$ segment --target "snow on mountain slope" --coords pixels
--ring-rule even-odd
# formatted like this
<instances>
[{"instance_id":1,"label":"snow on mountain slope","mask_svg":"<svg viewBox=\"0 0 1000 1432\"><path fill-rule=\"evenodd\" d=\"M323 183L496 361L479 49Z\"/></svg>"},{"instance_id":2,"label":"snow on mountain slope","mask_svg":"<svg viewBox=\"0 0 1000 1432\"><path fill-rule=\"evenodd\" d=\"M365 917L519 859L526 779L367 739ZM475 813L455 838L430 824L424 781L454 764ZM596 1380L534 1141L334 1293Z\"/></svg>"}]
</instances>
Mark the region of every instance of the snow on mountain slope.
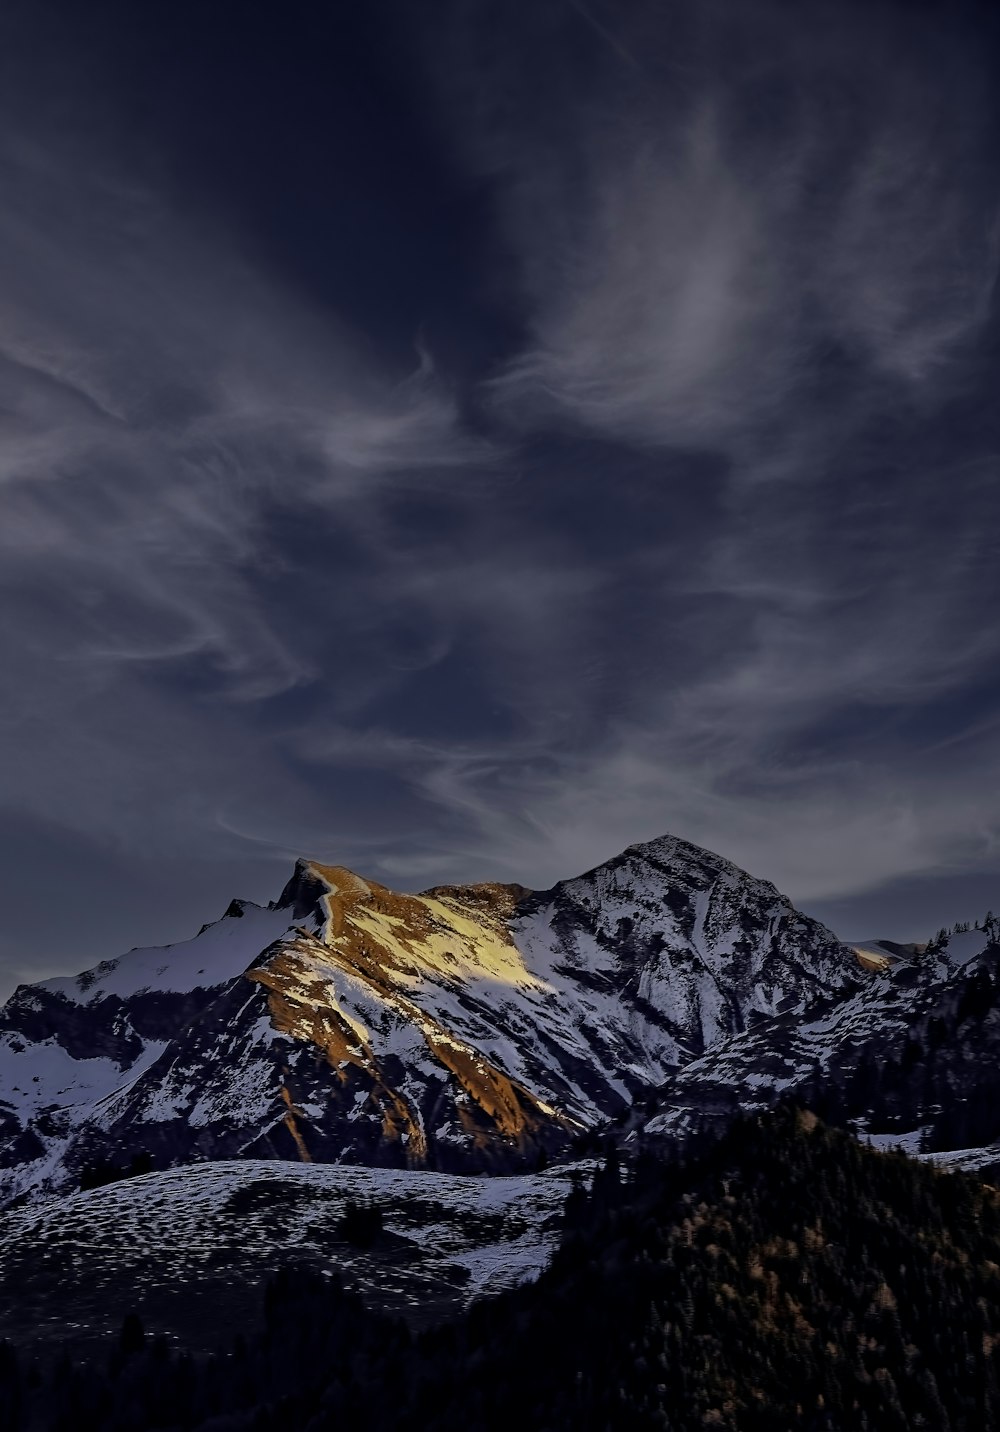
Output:
<instances>
[{"instance_id":1,"label":"snow on mountain slope","mask_svg":"<svg viewBox=\"0 0 1000 1432\"><path fill-rule=\"evenodd\" d=\"M120 1087L122 1082L122 1070L112 1058L75 1058L54 1038L27 1044L15 1034L0 1032L0 1087L4 1092L4 1101L14 1106L19 1114L33 1117L41 1111L83 1103L94 1104ZM148 1041L139 1057L130 1067L129 1073L137 1077L166 1047L164 1042Z\"/></svg>"},{"instance_id":2,"label":"snow on mountain slope","mask_svg":"<svg viewBox=\"0 0 1000 1432\"><path fill-rule=\"evenodd\" d=\"M397 894L341 868L301 861L278 901L267 909L235 903L223 919L180 947L138 951L77 978L18 988L0 1016L0 1040L6 1062L0 1093L0 1148L6 1197L69 1186L86 1163L150 1151L162 1167L192 1158L256 1157L501 1171L568 1148L573 1135L648 1101L676 1071L762 1020L807 1016L817 1005L860 989L868 977L829 931L801 915L770 885L683 841L667 837L629 850L585 875L542 892L495 884L435 888L420 895Z\"/></svg>"},{"instance_id":3,"label":"snow on mountain slope","mask_svg":"<svg viewBox=\"0 0 1000 1432\"><path fill-rule=\"evenodd\" d=\"M833 991L859 987L863 981L843 945L825 928L798 913L771 883L752 877L725 860L671 836L637 846L583 876L555 887L551 899L535 896L533 914L515 928L515 938L531 952L536 967L565 973L608 995L613 1005L627 998L651 1032L657 1063L675 1067L761 1016L805 1007Z\"/></svg>"},{"instance_id":4,"label":"snow on mountain slope","mask_svg":"<svg viewBox=\"0 0 1000 1432\"><path fill-rule=\"evenodd\" d=\"M5 1010L4 1028L0 1029L0 1111L11 1106L19 1117L33 1117L41 1111L96 1104L122 1087L124 1071L132 1082L166 1049L168 1040L150 1033L169 1034L180 1016L192 1007L192 1001L168 998L224 985L242 973L261 948L289 926L288 910L263 909L245 902L233 902L228 915L193 939L172 946L135 950L75 977L53 979L17 990ZM72 1006L94 1007L95 1018L84 1022ZM169 996L157 1005L156 994Z\"/></svg>"},{"instance_id":5,"label":"snow on mountain slope","mask_svg":"<svg viewBox=\"0 0 1000 1432\"><path fill-rule=\"evenodd\" d=\"M186 992L217 987L242 974L251 960L265 947L288 929L290 921L288 908L260 907L251 902L234 900L224 916L188 940L162 947L138 948L74 977L53 978L32 987L35 992L44 992L88 1006L113 996L124 999L152 992Z\"/></svg>"},{"instance_id":6,"label":"snow on mountain slope","mask_svg":"<svg viewBox=\"0 0 1000 1432\"><path fill-rule=\"evenodd\" d=\"M922 1162L931 1163L943 1169L960 1171L968 1173L978 1173L995 1185L1000 1168L1000 1144L995 1143L988 1146L935 1152L914 1152L913 1156L919 1158Z\"/></svg>"},{"instance_id":7,"label":"snow on mountain slope","mask_svg":"<svg viewBox=\"0 0 1000 1432\"><path fill-rule=\"evenodd\" d=\"M950 935L940 946L921 947L909 961L897 960L874 973L857 992L818 1003L804 1016L782 1014L756 1028L729 1038L678 1071L662 1088L658 1109L641 1127L648 1137L677 1137L704 1119L725 1121L735 1113L766 1108L782 1097L794 1097L809 1105L830 1098L862 1131L881 1127L869 1119L885 1119L894 1130L908 1108L934 1120L939 1139L964 1138L970 1102L982 1103L1000 1062L1000 948L979 930Z\"/></svg>"},{"instance_id":8,"label":"snow on mountain slope","mask_svg":"<svg viewBox=\"0 0 1000 1432\"><path fill-rule=\"evenodd\" d=\"M910 1130L878 1134L862 1133L862 1141L881 1152L900 1151L911 1157L946 1170L980 1174L984 1179L996 1185L997 1175L1000 1171L1000 1141L980 1147L951 1149L944 1151L927 1151L922 1147L931 1129L930 1125Z\"/></svg>"},{"instance_id":9,"label":"snow on mountain slope","mask_svg":"<svg viewBox=\"0 0 1000 1432\"><path fill-rule=\"evenodd\" d=\"M23 1341L49 1336L87 1340L115 1330L128 1310L138 1310L148 1329L188 1337L204 1323L203 1346L242 1327L257 1301L247 1294L282 1266L335 1272L359 1288L369 1302L418 1322L457 1310L472 1300L538 1276L558 1240L563 1205L574 1178L588 1179L590 1167L582 1164L519 1177L479 1178L410 1171L243 1160L189 1165L7 1213L0 1235L0 1308L0 1335ZM347 1242L342 1219L350 1202L378 1209L384 1228L369 1248Z\"/></svg>"},{"instance_id":10,"label":"snow on mountain slope","mask_svg":"<svg viewBox=\"0 0 1000 1432\"><path fill-rule=\"evenodd\" d=\"M85 1147L72 1154L80 1131L99 1126L103 1112L122 1096L196 1023L266 945L290 926L291 910L233 901L225 915L189 941L161 948L137 949L75 977L54 979L17 989L0 1012L0 1162L8 1166L0 1187L8 1199L38 1185L62 1185L72 1180L88 1157Z\"/></svg>"},{"instance_id":11,"label":"snow on mountain slope","mask_svg":"<svg viewBox=\"0 0 1000 1432\"><path fill-rule=\"evenodd\" d=\"M873 977L868 987L848 998L831 1000L805 1018L786 1013L753 1030L733 1036L683 1068L663 1088L658 1111L644 1124L644 1132L655 1137L683 1133L704 1116L727 1119L738 1111L748 1112L769 1107L777 1098L795 1095L808 1088L813 1079L852 1070L865 1051L904 1037L909 1026L910 999L907 991L892 984L887 975Z\"/></svg>"}]
</instances>

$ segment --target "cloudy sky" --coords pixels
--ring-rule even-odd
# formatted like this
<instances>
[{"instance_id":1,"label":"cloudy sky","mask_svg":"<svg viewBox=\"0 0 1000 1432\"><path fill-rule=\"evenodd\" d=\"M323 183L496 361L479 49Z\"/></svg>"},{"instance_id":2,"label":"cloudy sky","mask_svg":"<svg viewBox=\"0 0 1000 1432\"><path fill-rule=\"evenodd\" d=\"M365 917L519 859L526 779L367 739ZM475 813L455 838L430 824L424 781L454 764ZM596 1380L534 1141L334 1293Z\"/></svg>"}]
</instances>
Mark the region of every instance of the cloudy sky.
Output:
<instances>
[{"instance_id":1,"label":"cloudy sky","mask_svg":"<svg viewBox=\"0 0 1000 1432\"><path fill-rule=\"evenodd\" d=\"M543 886L666 830L713 848L768 879L847 937L916 938L1000 904L1000 145L1000 31L991 5L788 0L369 0L364 4L6 0L0 27L0 987L190 933L237 895L270 899L299 852L349 865L399 887L490 877Z\"/></svg>"}]
</instances>

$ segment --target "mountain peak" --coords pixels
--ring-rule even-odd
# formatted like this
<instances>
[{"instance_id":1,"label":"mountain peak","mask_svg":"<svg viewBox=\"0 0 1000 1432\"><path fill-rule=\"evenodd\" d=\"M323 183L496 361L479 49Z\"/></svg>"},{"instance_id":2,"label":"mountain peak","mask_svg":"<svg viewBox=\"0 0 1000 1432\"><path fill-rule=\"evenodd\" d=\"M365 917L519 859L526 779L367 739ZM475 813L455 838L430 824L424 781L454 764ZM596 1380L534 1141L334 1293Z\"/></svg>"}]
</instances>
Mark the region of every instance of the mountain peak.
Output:
<instances>
[{"instance_id":1,"label":"mountain peak","mask_svg":"<svg viewBox=\"0 0 1000 1432\"><path fill-rule=\"evenodd\" d=\"M638 857L660 866L682 871L698 869L718 875L724 875L752 881L769 889L775 888L771 882L751 874L728 858L680 837L668 833L650 840L629 845L619 858Z\"/></svg>"},{"instance_id":2,"label":"mountain peak","mask_svg":"<svg viewBox=\"0 0 1000 1432\"><path fill-rule=\"evenodd\" d=\"M332 892L342 888L364 886L365 882L344 867L330 866L302 857L296 860L293 872L272 908L289 911L296 920L314 918L321 924L325 922L329 913L325 903Z\"/></svg>"}]
</instances>

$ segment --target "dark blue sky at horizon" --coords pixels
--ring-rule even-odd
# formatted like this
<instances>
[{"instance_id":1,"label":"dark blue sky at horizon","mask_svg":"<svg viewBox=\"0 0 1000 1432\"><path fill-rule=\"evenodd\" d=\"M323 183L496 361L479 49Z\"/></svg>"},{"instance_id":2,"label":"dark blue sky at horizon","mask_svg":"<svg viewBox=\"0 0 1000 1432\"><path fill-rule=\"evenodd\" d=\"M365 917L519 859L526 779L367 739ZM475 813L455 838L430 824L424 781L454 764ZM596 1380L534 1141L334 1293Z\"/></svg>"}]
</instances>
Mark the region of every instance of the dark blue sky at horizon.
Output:
<instances>
[{"instance_id":1,"label":"dark blue sky at horizon","mask_svg":"<svg viewBox=\"0 0 1000 1432\"><path fill-rule=\"evenodd\" d=\"M40 2L0 12L0 988L191 932L236 896L273 898L298 853L346 864L399 888L494 877L541 887L668 830L734 859L848 937L917 938L1000 905L1000 616L1000 300L1000 25L988 4L580 0L242 4Z\"/></svg>"}]
</instances>

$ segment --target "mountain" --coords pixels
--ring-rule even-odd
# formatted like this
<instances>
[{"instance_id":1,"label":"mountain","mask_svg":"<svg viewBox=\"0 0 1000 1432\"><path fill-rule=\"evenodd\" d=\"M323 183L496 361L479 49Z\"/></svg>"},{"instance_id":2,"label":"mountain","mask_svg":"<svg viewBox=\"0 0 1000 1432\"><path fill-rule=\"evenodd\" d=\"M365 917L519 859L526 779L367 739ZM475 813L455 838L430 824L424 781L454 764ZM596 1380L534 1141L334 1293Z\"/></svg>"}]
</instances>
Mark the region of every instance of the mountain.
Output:
<instances>
[{"instance_id":1,"label":"mountain","mask_svg":"<svg viewBox=\"0 0 1000 1432\"><path fill-rule=\"evenodd\" d=\"M988 920L984 929L960 929L875 970L859 989L816 1006L805 1018L781 1013L764 1026L726 1038L664 1082L655 1111L641 1126L644 1137L672 1142L706 1120L722 1127L736 1115L770 1107L779 1099L793 1099L867 1135L884 1134L883 1144L897 1143L913 1152L955 1153L952 1162L993 1177L1000 1175L1000 927Z\"/></svg>"},{"instance_id":2,"label":"mountain","mask_svg":"<svg viewBox=\"0 0 1000 1432\"><path fill-rule=\"evenodd\" d=\"M137 950L76 976L18 988L0 1013L0 1190L7 1201L73 1188L94 1165L124 1165L143 1151L160 1167L201 1160L274 1159L473 1172L504 1172L569 1154L579 1135L654 1107L686 1068L766 1037L770 1028L805 1027L823 1011L862 996L872 978L832 933L795 910L773 886L682 840L666 837L631 848L596 869L542 892L500 884L436 887L419 895L399 894L341 868L300 861L282 894L266 908L235 900L221 919L179 946Z\"/></svg>"}]
</instances>

